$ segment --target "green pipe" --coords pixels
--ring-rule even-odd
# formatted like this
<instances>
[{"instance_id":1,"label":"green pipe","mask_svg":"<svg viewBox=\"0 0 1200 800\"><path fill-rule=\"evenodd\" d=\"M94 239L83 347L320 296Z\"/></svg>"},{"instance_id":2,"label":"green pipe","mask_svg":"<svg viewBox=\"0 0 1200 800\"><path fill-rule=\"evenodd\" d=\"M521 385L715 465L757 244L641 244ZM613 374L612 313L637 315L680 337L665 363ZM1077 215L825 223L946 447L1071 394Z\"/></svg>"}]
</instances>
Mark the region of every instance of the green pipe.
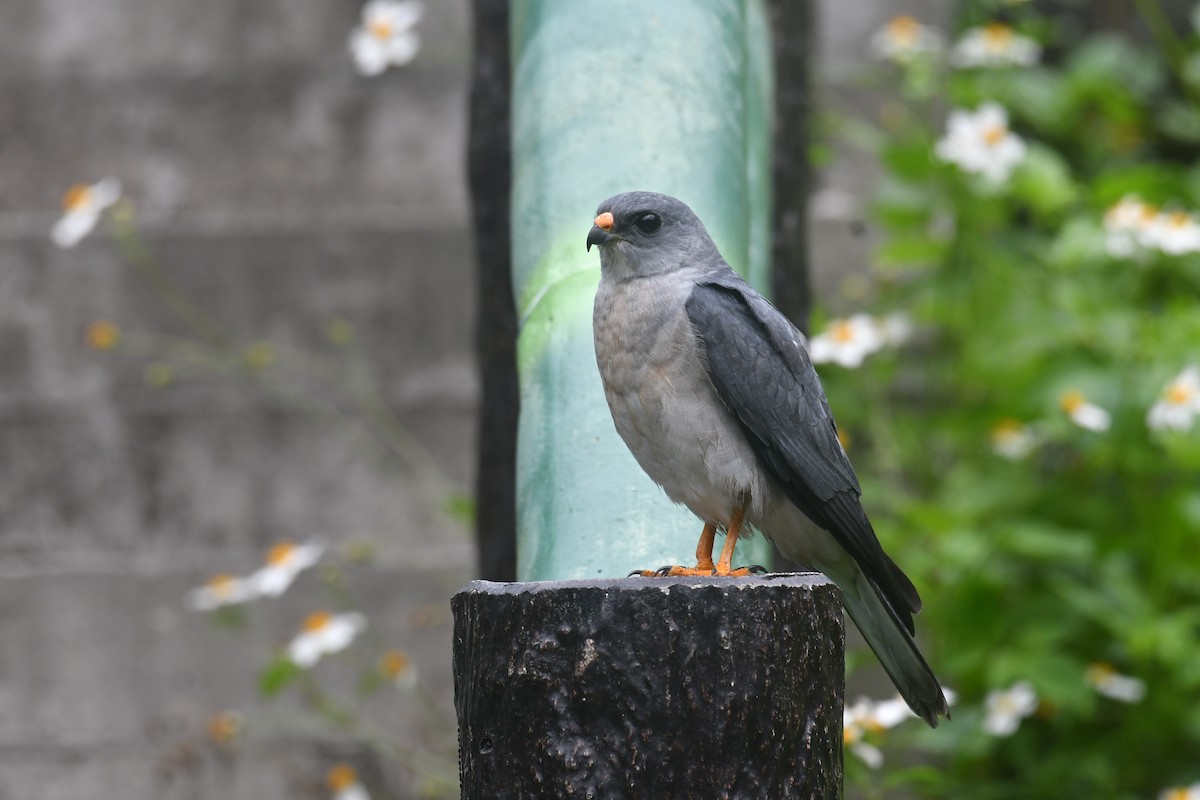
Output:
<instances>
[{"instance_id":1,"label":"green pipe","mask_svg":"<svg viewBox=\"0 0 1200 800\"><path fill-rule=\"evenodd\" d=\"M686 509L673 505L641 471L615 432L601 387L592 344L592 301L599 278L598 256L584 247L596 206L607 197L626 190L652 190L680 197L701 216L726 259L761 291L768 290L770 236L771 53L763 0L609 0L603 3L559 0L515 0L512 7L513 101L513 280L520 327L518 352L521 404L517 460L518 580L544 580L622 576L634 569L692 563L701 525ZM769 563L770 546L760 538L739 545L737 563Z\"/></svg>"}]
</instances>

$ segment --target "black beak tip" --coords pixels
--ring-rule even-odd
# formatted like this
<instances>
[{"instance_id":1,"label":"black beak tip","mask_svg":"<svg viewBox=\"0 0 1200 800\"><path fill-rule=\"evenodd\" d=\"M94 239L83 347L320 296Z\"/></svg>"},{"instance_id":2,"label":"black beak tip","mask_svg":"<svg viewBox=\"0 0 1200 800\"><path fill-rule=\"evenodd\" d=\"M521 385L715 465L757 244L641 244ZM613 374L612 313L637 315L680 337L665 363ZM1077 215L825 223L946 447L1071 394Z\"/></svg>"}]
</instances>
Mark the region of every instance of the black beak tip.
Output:
<instances>
[{"instance_id":1,"label":"black beak tip","mask_svg":"<svg viewBox=\"0 0 1200 800\"><path fill-rule=\"evenodd\" d=\"M607 242L610 238L610 234L598 226L593 226L587 237L587 249L589 253L591 248L594 244L598 246Z\"/></svg>"}]
</instances>

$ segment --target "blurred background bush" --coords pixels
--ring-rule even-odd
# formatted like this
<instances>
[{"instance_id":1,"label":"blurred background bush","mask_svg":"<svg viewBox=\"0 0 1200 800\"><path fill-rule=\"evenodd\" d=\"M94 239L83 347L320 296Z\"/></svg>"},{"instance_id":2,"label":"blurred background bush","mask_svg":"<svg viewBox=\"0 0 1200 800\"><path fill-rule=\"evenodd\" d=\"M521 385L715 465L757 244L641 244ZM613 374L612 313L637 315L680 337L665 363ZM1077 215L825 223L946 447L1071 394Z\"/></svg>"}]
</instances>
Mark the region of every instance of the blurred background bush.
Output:
<instances>
[{"instance_id":1,"label":"blurred background bush","mask_svg":"<svg viewBox=\"0 0 1200 800\"><path fill-rule=\"evenodd\" d=\"M860 765L881 763L886 724L849 725L851 744L864 743L854 781L868 797L902 788L926 797L1194 797L1200 777L1200 322L1200 148L1200 17L1173 19L1153 0L1129 7L1123 30L1089 30L1070 4L982 3L964 7L949 31L897 17L872 40L881 66L867 77L886 97L875 114L831 114L829 136L848 135L885 168L871 211L882 233L868 283L850 283L846 304L875 314L877 332L833 319L826 332L832 360L857 341L853 369L830 365L823 374L878 530L929 600L921 629L932 645L931 661L958 695L954 721L944 731L896 730L905 754L874 774ZM888 348L888 326L905 341Z\"/></svg>"}]
</instances>

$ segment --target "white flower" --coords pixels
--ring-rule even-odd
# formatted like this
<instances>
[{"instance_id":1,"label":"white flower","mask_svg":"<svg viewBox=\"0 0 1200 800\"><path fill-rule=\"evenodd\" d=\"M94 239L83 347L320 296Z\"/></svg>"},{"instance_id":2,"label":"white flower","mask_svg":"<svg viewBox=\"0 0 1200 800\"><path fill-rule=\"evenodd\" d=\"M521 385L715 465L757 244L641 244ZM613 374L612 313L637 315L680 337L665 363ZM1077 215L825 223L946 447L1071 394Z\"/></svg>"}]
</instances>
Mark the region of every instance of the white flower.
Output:
<instances>
[{"instance_id":1,"label":"white flower","mask_svg":"<svg viewBox=\"0 0 1200 800\"><path fill-rule=\"evenodd\" d=\"M383 654L380 660L379 667L380 672L384 678L392 682L397 688L407 691L415 687L417 682L417 671L408 654L401 650L389 650Z\"/></svg>"},{"instance_id":2,"label":"white flower","mask_svg":"<svg viewBox=\"0 0 1200 800\"><path fill-rule=\"evenodd\" d=\"M1032 39L1017 33L1010 27L1002 23L992 23L987 25L968 29L955 44L951 56L951 61L955 66L966 67L1028 66L1039 62L1041 54L1041 46Z\"/></svg>"},{"instance_id":3,"label":"white flower","mask_svg":"<svg viewBox=\"0 0 1200 800\"><path fill-rule=\"evenodd\" d=\"M92 185L77 184L68 189L63 200L63 215L52 228L51 237L55 244L62 248L72 248L94 229L103 211L115 204L121 198L121 183L114 178L106 178Z\"/></svg>"},{"instance_id":4,"label":"white flower","mask_svg":"<svg viewBox=\"0 0 1200 800\"><path fill-rule=\"evenodd\" d=\"M1038 438L1030 427L1010 418L1000 419L993 427L990 434L993 453L1010 460L1020 460L1029 455L1038 445Z\"/></svg>"},{"instance_id":5,"label":"white flower","mask_svg":"<svg viewBox=\"0 0 1200 800\"><path fill-rule=\"evenodd\" d=\"M419 36L414 29L424 13L420 2L398 2L394 0L371 0L362 7L362 21L360 26L352 31L349 40L350 49L360 73L367 76L374 76L382 73L390 66L402 66L411 62L416 56L420 46Z\"/></svg>"},{"instance_id":6,"label":"white flower","mask_svg":"<svg viewBox=\"0 0 1200 800\"><path fill-rule=\"evenodd\" d=\"M188 593L185 603L192 609L198 611L210 611L220 607L242 603L255 598L259 594L255 585L252 581L227 574L220 574L213 577L203 586Z\"/></svg>"},{"instance_id":7,"label":"white flower","mask_svg":"<svg viewBox=\"0 0 1200 800\"><path fill-rule=\"evenodd\" d=\"M1192 428L1195 417L1200 414L1200 368L1193 365L1185 368L1165 389L1161 399L1152 406L1147 416L1147 425L1154 430L1162 429L1185 430Z\"/></svg>"},{"instance_id":8,"label":"white flower","mask_svg":"<svg viewBox=\"0 0 1200 800\"><path fill-rule=\"evenodd\" d=\"M843 744L847 748L872 769L879 769L884 761L882 751L862 739L868 731L881 732L888 727L875 717L876 704L865 698L861 698L853 705L843 709Z\"/></svg>"},{"instance_id":9,"label":"white flower","mask_svg":"<svg viewBox=\"0 0 1200 800\"><path fill-rule=\"evenodd\" d=\"M1146 227L1142 237L1145 244L1169 255L1180 255L1200 251L1200 225L1193 214L1180 210L1156 214Z\"/></svg>"},{"instance_id":10,"label":"white flower","mask_svg":"<svg viewBox=\"0 0 1200 800\"><path fill-rule=\"evenodd\" d=\"M1136 254L1142 248L1148 246L1147 236L1158 214L1157 210L1154 206L1144 203L1134 195L1126 195L1106 211L1104 218L1104 225L1106 232L1106 250L1113 258L1126 258Z\"/></svg>"},{"instance_id":11,"label":"white flower","mask_svg":"<svg viewBox=\"0 0 1200 800\"><path fill-rule=\"evenodd\" d=\"M311 667L325 654L338 652L346 648L366 626L365 617L359 613L352 612L336 614L326 611L319 611L310 615L303 624L302 631L289 643L287 651L289 660L301 667Z\"/></svg>"},{"instance_id":12,"label":"white flower","mask_svg":"<svg viewBox=\"0 0 1200 800\"><path fill-rule=\"evenodd\" d=\"M1200 783L1195 783L1186 787L1177 787L1165 789L1158 795L1158 800L1200 800Z\"/></svg>"},{"instance_id":13,"label":"white flower","mask_svg":"<svg viewBox=\"0 0 1200 800\"><path fill-rule=\"evenodd\" d=\"M895 312L876 320L877 327L881 334L886 345L894 347L899 347L905 344L911 339L914 328L911 318L902 312Z\"/></svg>"},{"instance_id":14,"label":"white flower","mask_svg":"<svg viewBox=\"0 0 1200 800\"><path fill-rule=\"evenodd\" d=\"M317 563L327 549L323 543L311 541L301 545L297 545L289 541L282 541L273 546L269 552L264 566L248 578L262 595L275 597L284 594L299 573Z\"/></svg>"},{"instance_id":15,"label":"white flower","mask_svg":"<svg viewBox=\"0 0 1200 800\"><path fill-rule=\"evenodd\" d=\"M1153 205L1145 203L1133 195L1127 195L1106 211L1104 219L1106 234L1106 250L1112 257L1123 258L1136 255L1143 249L1157 250L1168 255L1177 256L1200 251L1200 222L1193 213L1178 209L1163 213Z\"/></svg>"},{"instance_id":16,"label":"white flower","mask_svg":"<svg viewBox=\"0 0 1200 800\"><path fill-rule=\"evenodd\" d=\"M889 700L877 701L861 698L843 711L843 744L872 769L877 769L882 766L884 759L882 752L875 746L864 741L864 736L869 732L880 733L916 716L901 697L897 696ZM944 690L948 702L953 703L953 692Z\"/></svg>"},{"instance_id":17,"label":"white flower","mask_svg":"<svg viewBox=\"0 0 1200 800\"><path fill-rule=\"evenodd\" d=\"M370 800L370 796L359 781L354 769L349 764L339 764L328 771L326 778L326 782L332 794L333 800Z\"/></svg>"},{"instance_id":18,"label":"white flower","mask_svg":"<svg viewBox=\"0 0 1200 800\"><path fill-rule=\"evenodd\" d=\"M809 353L813 363L824 363L833 362L845 367L854 368L861 365L866 356L881 349L885 342L884 335L872 318L865 314L858 314L846 319L839 319L831 321L823 333L811 339L809 343Z\"/></svg>"},{"instance_id":19,"label":"white flower","mask_svg":"<svg viewBox=\"0 0 1200 800\"><path fill-rule=\"evenodd\" d=\"M895 17L883 28L878 31L871 37L869 45L872 55L878 60L890 60L902 63L910 61L919 55L938 53L944 48L944 42L942 34L934 28L920 24L915 18L907 15L900 15Z\"/></svg>"},{"instance_id":20,"label":"white flower","mask_svg":"<svg viewBox=\"0 0 1200 800\"><path fill-rule=\"evenodd\" d=\"M942 160L956 165L964 171L982 175L992 183L1005 183L1015 167L1025 158L1026 148L1023 140L1009 130L1007 113L1001 105L989 102L982 105L974 112L961 109L952 110L948 118L946 135L936 143L935 154Z\"/></svg>"},{"instance_id":21,"label":"white flower","mask_svg":"<svg viewBox=\"0 0 1200 800\"><path fill-rule=\"evenodd\" d=\"M1110 664L1098 662L1090 665L1085 673L1085 681L1100 694L1112 699L1127 703L1138 703L1144 698L1146 691L1146 683L1139 678L1118 674Z\"/></svg>"},{"instance_id":22,"label":"white flower","mask_svg":"<svg viewBox=\"0 0 1200 800\"><path fill-rule=\"evenodd\" d=\"M1065 393L1060 397L1060 405L1074 423L1080 427L1096 432L1105 432L1111 427L1111 415L1107 410L1088 401L1081 392L1073 390Z\"/></svg>"},{"instance_id":23,"label":"white flower","mask_svg":"<svg viewBox=\"0 0 1200 800\"><path fill-rule=\"evenodd\" d=\"M1022 719L1033 714L1038 706L1037 696L1031 684L1025 681L1019 681L1007 690L994 690L988 693L985 700L986 715L983 724L985 731L996 736L1009 736L1016 731Z\"/></svg>"}]
</instances>

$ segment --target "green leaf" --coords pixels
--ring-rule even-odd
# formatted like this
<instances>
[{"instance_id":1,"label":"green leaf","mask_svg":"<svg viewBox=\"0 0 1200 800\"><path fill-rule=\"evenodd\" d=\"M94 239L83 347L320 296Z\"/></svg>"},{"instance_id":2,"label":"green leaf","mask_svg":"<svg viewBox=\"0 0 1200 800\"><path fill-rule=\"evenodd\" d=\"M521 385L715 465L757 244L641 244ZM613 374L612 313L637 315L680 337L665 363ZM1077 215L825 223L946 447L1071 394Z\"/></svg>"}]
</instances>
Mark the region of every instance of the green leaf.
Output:
<instances>
[{"instance_id":1,"label":"green leaf","mask_svg":"<svg viewBox=\"0 0 1200 800\"><path fill-rule=\"evenodd\" d=\"M280 656L273 660L259 674L259 692L263 697L268 698L274 697L303 672L303 668L284 656Z\"/></svg>"},{"instance_id":2,"label":"green leaf","mask_svg":"<svg viewBox=\"0 0 1200 800\"><path fill-rule=\"evenodd\" d=\"M877 263L883 267L898 267L931 266L942 262L948 243L926 236L915 234L913 235L895 237L880 246L876 252Z\"/></svg>"},{"instance_id":3,"label":"green leaf","mask_svg":"<svg viewBox=\"0 0 1200 800\"><path fill-rule=\"evenodd\" d=\"M356 694L360 697L367 697L377 692L382 687L384 680L378 669L366 669L361 671L355 688Z\"/></svg>"},{"instance_id":4,"label":"green leaf","mask_svg":"<svg viewBox=\"0 0 1200 800\"><path fill-rule=\"evenodd\" d=\"M1182 101L1175 101L1165 104L1156 116L1155 121L1159 129L1167 136L1182 142L1193 144L1200 143L1200 110L1193 105Z\"/></svg>"},{"instance_id":5,"label":"green leaf","mask_svg":"<svg viewBox=\"0 0 1200 800\"><path fill-rule=\"evenodd\" d=\"M229 605L219 607L211 612L210 618L215 627L232 631L244 630L248 626L248 621L245 607L241 605Z\"/></svg>"},{"instance_id":6,"label":"green leaf","mask_svg":"<svg viewBox=\"0 0 1200 800\"><path fill-rule=\"evenodd\" d=\"M1035 143L1030 143L1025 158L1014 174L1012 185L1013 193L1028 204L1036 211L1043 214L1057 214L1074 202L1077 192L1069 167L1063 157L1048 147Z\"/></svg>"},{"instance_id":7,"label":"green leaf","mask_svg":"<svg viewBox=\"0 0 1200 800\"><path fill-rule=\"evenodd\" d=\"M1053 266L1065 269L1075 269L1103 262L1109 258L1104 244L1105 233L1097 215L1079 215L1071 218L1061 227L1057 236L1049 248L1047 260Z\"/></svg>"},{"instance_id":8,"label":"green leaf","mask_svg":"<svg viewBox=\"0 0 1200 800\"><path fill-rule=\"evenodd\" d=\"M450 496L445 503L444 510L450 517L466 525L473 525L476 518L476 503L473 497L457 493Z\"/></svg>"},{"instance_id":9,"label":"green leaf","mask_svg":"<svg viewBox=\"0 0 1200 800\"><path fill-rule=\"evenodd\" d=\"M1096 549L1090 531L1067 529L1027 520L1004 535L1003 542L1005 549L1014 554L1025 558L1052 564L1069 563L1080 563L1088 561Z\"/></svg>"},{"instance_id":10,"label":"green leaf","mask_svg":"<svg viewBox=\"0 0 1200 800\"><path fill-rule=\"evenodd\" d=\"M1149 96L1159 91L1165 82L1165 72L1162 62L1153 55L1136 48L1125 39L1115 36L1097 36L1082 44L1068 60L1068 70L1073 84L1080 89L1086 88L1100 95L1113 92L1114 86L1123 88L1138 96Z\"/></svg>"},{"instance_id":11,"label":"green leaf","mask_svg":"<svg viewBox=\"0 0 1200 800\"><path fill-rule=\"evenodd\" d=\"M926 136L909 136L902 139L892 139L883 150L881 156L886 167L898 177L908 181L919 181L929 177L937 171L938 165L932 157L933 143L932 139Z\"/></svg>"}]
</instances>

